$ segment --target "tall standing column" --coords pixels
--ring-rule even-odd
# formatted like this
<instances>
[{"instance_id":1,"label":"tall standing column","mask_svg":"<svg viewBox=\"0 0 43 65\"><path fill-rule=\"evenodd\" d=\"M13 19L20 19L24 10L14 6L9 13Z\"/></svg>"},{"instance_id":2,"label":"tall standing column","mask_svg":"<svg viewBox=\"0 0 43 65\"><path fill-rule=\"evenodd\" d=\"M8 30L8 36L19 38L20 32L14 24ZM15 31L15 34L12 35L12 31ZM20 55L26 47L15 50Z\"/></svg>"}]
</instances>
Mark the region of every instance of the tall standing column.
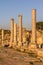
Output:
<instances>
[{"instance_id":1,"label":"tall standing column","mask_svg":"<svg viewBox=\"0 0 43 65\"><path fill-rule=\"evenodd\" d=\"M20 15L18 16L19 24L19 41L18 45L21 46L22 45L21 41L22 43L22 16Z\"/></svg>"},{"instance_id":2,"label":"tall standing column","mask_svg":"<svg viewBox=\"0 0 43 65\"><path fill-rule=\"evenodd\" d=\"M2 28L2 46L4 46L4 30Z\"/></svg>"},{"instance_id":3,"label":"tall standing column","mask_svg":"<svg viewBox=\"0 0 43 65\"><path fill-rule=\"evenodd\" d=\"M36 41L36 9L33 9L32 12L32 43L35 43Z\"/></svg>"},{"instance_id":4,"label":"tall standing column","mask_svg":"<svg viewBox=\"0 0 43 65\"><path fill-rule=\"evenodd\" d=\"M17 45L17 25L14 21L14 45Z\"/></svg>"},{"instance_id":5,"label":"tall standing column","mask_svg":"<svg viewBox=\"0 0 43 65\"><path fill-rule=\"evenodd\" d=\"M43 30L42 32L42 44L43 42Z\"/></svg>"},{"instance_id":6,"label":"tall standing column","mask_svg":"<svg viewBox=\"0 0 43 65\"><path fill-rule=\"evenodd\" d=\"M10 45L11 47L14 41L14 21L13 17L10 21L11 25L11 34L10 41Z\"/></svg>"}]
</instances>

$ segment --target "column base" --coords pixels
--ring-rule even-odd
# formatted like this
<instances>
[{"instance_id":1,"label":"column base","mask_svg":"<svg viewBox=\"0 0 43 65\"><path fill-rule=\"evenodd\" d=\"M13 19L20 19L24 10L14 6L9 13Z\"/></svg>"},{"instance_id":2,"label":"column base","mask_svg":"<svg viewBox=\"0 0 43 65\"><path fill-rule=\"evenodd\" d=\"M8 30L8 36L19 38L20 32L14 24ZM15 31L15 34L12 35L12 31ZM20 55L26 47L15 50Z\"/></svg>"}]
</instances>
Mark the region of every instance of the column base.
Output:
<instances>
[{"instance_id":1,"label":"column base","mask_svg":"<svg viewBox=\"0 0 43 65\"><path fill-rule=\"evenodd\" d=\"M17 42L14 42L13 45L13 47L16 47L17 46Z\"/></svg>"},{"instance_id":2,"label":"column base","mask_svg":"<svg viewBox=\"0 0 43 65\"><path fill-rule=\"evenodd\" d=\"M12 48L13 47L13 43L10 42L9 47Z\"/></svg>"},{"instance_id":3,"label":"column base","mask_svg":"<svg viewBox=\"0 0 43 65\"><path fill-rule=\"evenodd\" d=\"M37 52L37 45L32 43L31 42L28 48L30 52L31 51L35 53Z\"/></svg>"},{"instance_id":4,"label":"column base","mask_svg":"<svg viewBox=\"0 0 43 65\"><path fill-rule=\"evenodd\" d=\"M38 48L37 47L35 43L30 43L29 48L34 49Z\"/></svg>"},{"instance_id":5,"label":"column base","mask_svg":"<svg viewBox=\"0 0 43 65\"><path fill-rule=\"evenodd\" d=\"M22 42L18 42L18 47L21 47L22 46Z\"/></svg>"}]
</instances>

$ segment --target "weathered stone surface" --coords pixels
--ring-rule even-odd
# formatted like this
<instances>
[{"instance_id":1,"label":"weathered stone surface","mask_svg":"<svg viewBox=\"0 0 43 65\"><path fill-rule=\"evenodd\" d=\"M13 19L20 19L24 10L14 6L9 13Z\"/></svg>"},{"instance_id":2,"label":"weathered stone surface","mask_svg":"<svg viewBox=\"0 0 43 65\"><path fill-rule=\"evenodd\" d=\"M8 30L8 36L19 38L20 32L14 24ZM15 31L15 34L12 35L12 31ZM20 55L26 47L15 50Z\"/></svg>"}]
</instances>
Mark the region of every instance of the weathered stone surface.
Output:
<instances>
[{"instance_id":1,"label":"weathered stone surface","mask_svg":"<svg viewBox=\"0 0 43 65\"><path fill-rule=\"evenodd\" d=\"M13 17L10 21L11 25L11 33L10 42L10 46L12 46L12 44L14 41L14 21Z\"/></svg>"},{"instance_id":2,"label":"weathered stone surface","mask_svg":"<svg viewBox=\"0 0 43 65\"><path fill-rule=\"evenodd\" d=\"M18 17L19 21L18 19L19 23L19 41L18 46L21 46L22 45L21 41L22 43L22 16L20 14Z\"/></svg>"},{"instance_id":3,"label":"weathered stone surface","mask_svg":"<svg viewBox=\"0 0 43 65\"><path fill-rule=\"evenodd\" d=\"M40 58L43 57L43 51L38 50L38 52L37 53Z\"/></svg>"},{"instance_id":4,"label":"weathered stone surface","mask_svg":"<svg viewBox=\"0 0 43 65\"><path fill-rule=\"evenodd\" d=\"M5 42L4 37L4 30L2 28L2 46L4 46L4 40Z\"/></svg>"},{"instance_id":5,"label":"weathered stone surface","mask_svg":"<svg viewBox=\"0 0 43 65\"><path fill-rule=\"evenodd\" d=\"M33 9L32 12L32 43L36 43L36 9Z\"/></svg>"},{"instance_id":6,"label":"weathered stone surface","mask_svg":"<svg viewBox=\"0 0 43 65\"><path fill-rule=\"evenodd\" d=\"M17 25L14 21L14 45L17 45Z\"/></svg>"}]
</instances>

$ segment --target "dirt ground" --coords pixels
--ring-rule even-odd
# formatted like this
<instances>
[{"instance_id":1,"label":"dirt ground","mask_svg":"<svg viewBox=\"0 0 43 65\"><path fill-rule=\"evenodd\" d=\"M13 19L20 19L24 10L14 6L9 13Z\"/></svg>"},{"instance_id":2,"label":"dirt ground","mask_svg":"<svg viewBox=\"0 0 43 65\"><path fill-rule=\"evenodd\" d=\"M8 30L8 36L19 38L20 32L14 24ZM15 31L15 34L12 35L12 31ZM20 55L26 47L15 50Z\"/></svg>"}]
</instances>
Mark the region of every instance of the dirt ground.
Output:
<instances>
[{"instance_id":1,"label":"dirt ground","mask_svg":"<svg viewBox=\"0 0 43 65\"><path fill-rule=\"evenodd\" d=\"M0 65L43 65L43 62L39 61L36 60L40 60L39 59L31 57L26 53L20 52L15 50L11 48L6 48L0 47Z\"/></svg>"}]
</instances>

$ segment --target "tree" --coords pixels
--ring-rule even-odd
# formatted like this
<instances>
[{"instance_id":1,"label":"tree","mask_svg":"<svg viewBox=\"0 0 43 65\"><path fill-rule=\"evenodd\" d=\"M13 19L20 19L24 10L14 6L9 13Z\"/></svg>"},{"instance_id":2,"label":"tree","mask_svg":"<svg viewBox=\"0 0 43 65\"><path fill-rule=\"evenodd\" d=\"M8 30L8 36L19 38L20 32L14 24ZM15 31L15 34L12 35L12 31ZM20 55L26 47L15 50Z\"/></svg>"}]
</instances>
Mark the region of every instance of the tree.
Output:
<instances>
[{"instance_id":1,"label":"tree","mask_svg":"<svg viewBox=\"0 0 43 65\"><path fill-rule=\"evenodd\" d=\"M36 27L38 31L40 29L43 30L43 21L40 21L36 23Z\"/></svg>"}]
</instances>

